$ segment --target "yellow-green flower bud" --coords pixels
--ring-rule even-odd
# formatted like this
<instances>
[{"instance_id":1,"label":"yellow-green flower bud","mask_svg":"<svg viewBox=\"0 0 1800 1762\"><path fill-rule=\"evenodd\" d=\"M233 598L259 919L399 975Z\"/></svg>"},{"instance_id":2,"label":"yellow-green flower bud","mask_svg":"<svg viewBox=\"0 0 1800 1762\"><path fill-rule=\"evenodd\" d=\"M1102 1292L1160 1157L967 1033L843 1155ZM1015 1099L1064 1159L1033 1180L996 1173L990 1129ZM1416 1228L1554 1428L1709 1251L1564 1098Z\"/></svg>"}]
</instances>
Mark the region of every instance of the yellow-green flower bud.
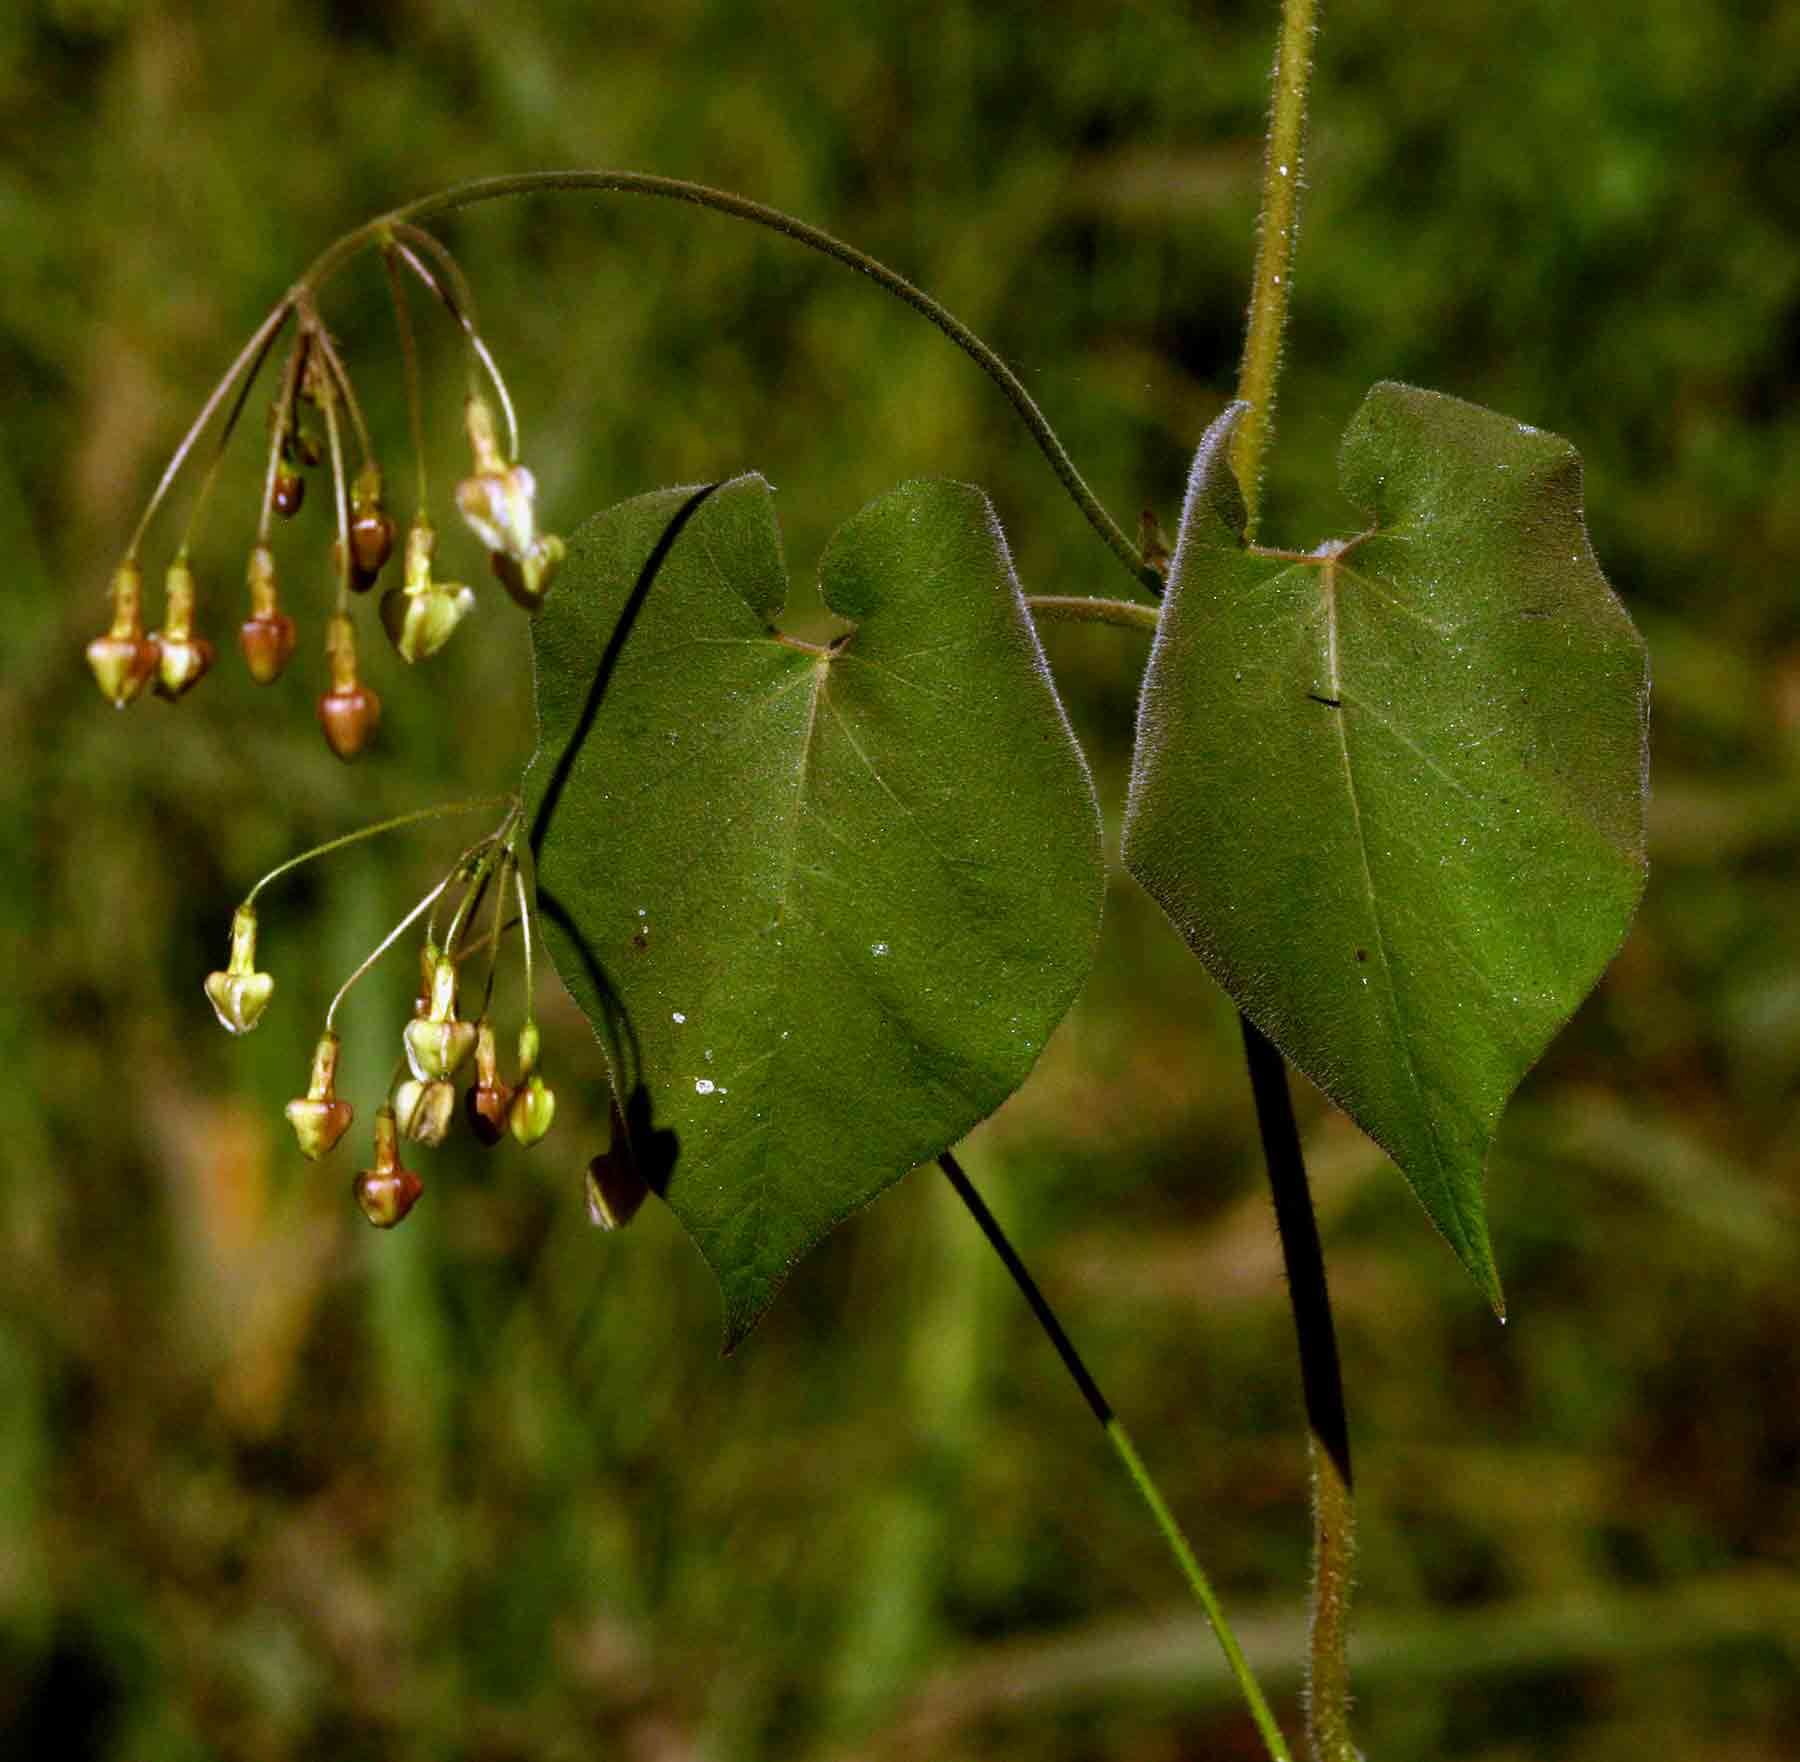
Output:
<instances>
[{"instance_id":1,"label":"yellow-green flower bud","mask_svg":"<svg viewBox=\"0 0 1800 1762\"><path fill-rule=\"evenodd\" d=\"M436 539L432 528L421 519L409 530L404 587L387 592L381 603L381 619L396 650L410 665L437 652L476 603L473 590L465 585L436 583L431 579L430 562Z\"/></svg>"},{"instance_id":2,"label":"yellow-green flower bud","mask_svg":"<svg viewBox=\"0 0 1800 1762\"><path fill-rule=\"evenodd\" d=\"M508 1114L508 1124L514 1138L521 1146L529 1148L541 1141L551 1128L555 1112L554 1094L539 1075L534 1073L526 1080L513 1097Z\"/></svg>"},{"instance_id":3,"label":"yellow-green flower bud","mask_svg":"<svg viewBox=\"0 0 1800 1762\"><path fill-rule=\"evenodd\" d=\"M304 1156L316 1161L333 1149L350 1125L353 1117L350 1104L335 1096L335 1078L340 1042L334 1032L326 1031L316 1045L307 1095L290 1101L285 1110Z\"/></svg>"},{"instance_id":4,"label":"yellow-green flower bud","mask_svg":"<svg viewBox=\"0 0 1800 1762\"><path fill-rule=\"evenodd\" d=\"M414 1077L422 1082L450 1079L474 1048L477 1036L476 1025L456 1018L457 976L456 963L447 956L439 955L433 973L429 1011L410 1020L403 1032L403 1043Z\"/></svg>"},{"instance_id":5,"label":"yellow-green flower bud","mask_svg":"<svg viewBox=\"0 0 1800 1762\"><path fill-rule=\"evenodd\" d=\"M108 586L112 617L108 632L88 643L86 654L97 683L108 700L121 709L139 695L156 670L157 652L154 643L144 635L142 620L142 572L135 557L119 563Z\"/></svg>"},{"instance_id":6,"label":"yellow-green flower bud","mask_svg":"<svg viewBox=\"0 0 1800 1762\"><path fill-rule=\"evenodd\" d=\"M241 1034L255 1028L272 994L274 983L270 975L255 970L257 920L253 906L241 905L234 915L228 969L208 975L204 989L222 1025L230 1032Z\"/></svg>"},{"instance_id":7,"label":"yellow-green flower bud","mask_svg":"<svg viewBox=\"0 0 1800 1762\"><path fill-rule=\"evenodd\" d=\"M524 558L517 559L503 552L493 552L490 559L495 574L515 602L528 612L534 612L539 608L566 553L563 539L551 534L539 535Z\"/></svg>"},{"instance_id":8,"label":"yellow-green flower bud","mask_svg":"<svg viewBox=\"0 0 1800 1762\"><path fill-rule=\"evenodd\" d=\"M171 701L189 690L211 667L215 653L210 642L193 634L192 623L195 600L194 575L185 554L170 563L165 576L166 607L163 628L149 638L157 657L155 691Z\"/></svg>"},{"instance_id":9,"label":"yellow-green flower bud","mask_svg":"<svg viewBox=\"0 0 1800 1762\"><path fill-rule=\"evenodd\" d=\"M394 1107L401 1131L407 1138L429 1147L441 1145L447 1134L454 1114L455 1088L450 1082L441 1080L423 1081L408 1079L400 1084L395 1092Z\"/></svg>"}]
</instances>

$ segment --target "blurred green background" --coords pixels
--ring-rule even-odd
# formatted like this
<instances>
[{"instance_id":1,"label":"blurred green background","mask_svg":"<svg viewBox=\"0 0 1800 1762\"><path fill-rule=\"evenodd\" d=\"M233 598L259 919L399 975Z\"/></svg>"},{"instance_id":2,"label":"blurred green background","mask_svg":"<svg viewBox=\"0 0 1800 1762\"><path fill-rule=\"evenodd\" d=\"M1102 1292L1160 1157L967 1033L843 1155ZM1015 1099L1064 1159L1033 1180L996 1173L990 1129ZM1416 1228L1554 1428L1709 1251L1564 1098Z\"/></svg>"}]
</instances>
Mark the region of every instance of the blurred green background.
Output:
<instances>
[{"instance_id":1,"label":"blurred green background","mask_svg":"<svg viewBox=\"0 0 1800 1762\"><path fill-rule=\"evenodd\" d=\"M511 785L531 746L527 630L498 593L431 668L371 663L388 709L379 752L343 768L313 726L328 537L320 493L278 542L303 649L276 688L251 687L230 647L257 490L254 410L195 553L221 666L187 701L107 711L81 663L111 565L190 413L272 300L332 236L389 204L468 175L571 164L636 166L733 186L855 239L941 297L1013 361L1106 502L1176 511L1187 454L1232 387L1249 264L1274 5L662 3L655 8L24 0L0 11L0 596L0 951L0 1755L136 1762L983 1757L1151 1761L1260 1754L1153 1531L1021 1305L940 1180L917 1174L818 1252L736 1359L718 1358L716 1300L699 1260L658 1205L615 1239L587 1227L579 1176L606 1131L596 1056L565 999L543 1005L558 1126L538 1151L420 1153L428 1199L391 1238L367 1230L347 1194L413 977L401 956L347 1008L347 1089L364 1117L330 1164L303 1164L282 1120L334 984L456 853L453 827L366 848L280 885L263 915L277 1001L252 1039L220 1034L200 993L243 889L284 855L387 811ZM1593 538L1655 657L1653 880L1626 951L1514 1104L1490 1172L1491 1208L1513 1325L1499 1330L1388 1164L1310 1092L1301 1099L1342 1335L1363 1517L1357 1720L1371 1758L1778 1759L1800 1748L1800 891L1800 9L1763 0L1370 2L1326 9L1306 216L1266 534L1305 545L1345 527L1331 472L1335 437L1371 379L1413 379L1567 434L1584 452ZM777 484L798 598L829 530L892 482L930 472L980 481L995 497L1030 592L1118 592L1123 584L989 384L933 332L841 270L727 220L628 198L551 197L471 213L446 227L514 387L548 519L563 527L629 493L759 467ZM1143 896L1120 876L1094 981L1032 1080L967 1154L1183 1517L1294 1733L1309 1535L1297 1374L1232 1013ZM1059 629L1046 640L1116 830L1143 643L1123 631ZM379 273L365 263L327 303L408 514L400 371ZM438 495L460 470L460 360L445 324L423 315ZM486 578L440 501L447 574ZM182 498L145 551L156 581Z\"/></svg>"}]
</instances>

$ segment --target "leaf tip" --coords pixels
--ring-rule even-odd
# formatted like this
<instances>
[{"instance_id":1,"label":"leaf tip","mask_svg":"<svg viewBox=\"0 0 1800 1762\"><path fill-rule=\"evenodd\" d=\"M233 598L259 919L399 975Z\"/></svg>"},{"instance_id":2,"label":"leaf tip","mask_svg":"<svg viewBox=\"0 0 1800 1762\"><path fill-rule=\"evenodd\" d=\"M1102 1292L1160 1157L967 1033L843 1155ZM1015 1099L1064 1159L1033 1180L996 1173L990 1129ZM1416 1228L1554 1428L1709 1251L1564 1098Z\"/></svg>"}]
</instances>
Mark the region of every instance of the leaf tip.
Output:
<instances>
[{"instance_id":1,"label":"leaf tip","mask_svg":"<svg viewBox=\"0 0 1800 1762\"><path fill-rule=\"evenodd\" d=\"M1247 522L1247 512L1242 492L1229 457L1238 425L1250 409L1249 402L1239 399L1226 406L1205 431L1197 447L1189 475L1179 529L1177 555L1171 567L1171 581L1180 576L1181 554L1191 543L1235 549L1241 545Z\"/></svg>"}]
</instances>

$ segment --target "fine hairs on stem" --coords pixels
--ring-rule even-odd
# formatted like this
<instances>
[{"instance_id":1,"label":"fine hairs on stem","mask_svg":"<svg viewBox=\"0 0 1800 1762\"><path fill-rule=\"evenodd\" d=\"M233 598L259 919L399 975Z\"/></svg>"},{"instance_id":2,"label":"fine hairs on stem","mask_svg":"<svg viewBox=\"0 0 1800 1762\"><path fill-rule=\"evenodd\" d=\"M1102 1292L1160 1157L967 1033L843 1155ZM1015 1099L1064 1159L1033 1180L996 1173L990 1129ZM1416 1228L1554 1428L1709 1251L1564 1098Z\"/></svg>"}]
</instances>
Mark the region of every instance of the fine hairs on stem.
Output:
<instances>
[{"instance_id":1,"label":"fine hairs on stem","mask_svg":"<svg viewBox=\"0 0 1800 1762\"><path fill-rule=\"evenodd\" d=\"M1309 1742L1316 1762L1360 1762L1350 1734L1347 1635L1355 1529L1347 1417L1324 1263L1309 1191L1286 1067L1279 1052L1245 1015L1241 1026L1295 1323L1314 1472L1312 1482L1314 1576L1306 1706ZM1254 278L1237 396L1250 405L1234 436L1231 462L1246 503L1245 543L1256 539L1265 456L1273 434L1275 398L1297 235L1307 105L1315 31L1315 0L1285 0L1275 65Z\"/></svg>"}]
</instances>

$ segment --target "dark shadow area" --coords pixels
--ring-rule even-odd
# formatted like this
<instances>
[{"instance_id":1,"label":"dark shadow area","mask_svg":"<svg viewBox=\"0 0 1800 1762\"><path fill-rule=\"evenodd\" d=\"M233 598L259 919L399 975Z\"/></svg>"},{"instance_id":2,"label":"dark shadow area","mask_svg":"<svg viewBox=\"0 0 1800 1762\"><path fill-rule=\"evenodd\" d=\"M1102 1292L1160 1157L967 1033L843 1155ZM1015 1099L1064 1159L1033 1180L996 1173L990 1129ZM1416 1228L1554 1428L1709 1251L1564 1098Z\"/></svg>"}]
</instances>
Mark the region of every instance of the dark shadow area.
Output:
<instances>
[{"instance_id":1,"label":"dark shadow area","mask_svg":"<svg viewBox=\"0 0 1800 1762\"><path fill-rule=\"evenodd\" d=\"M538 856L544 836L577 757L594 724L624 648L653 583L683 529L702 503L720 486L716 482L699 489L671 519L645 563L620 614L597 667L579 719L555 765L533 820L529 842L534 859Z\"/></svg>"}]
</instances>

